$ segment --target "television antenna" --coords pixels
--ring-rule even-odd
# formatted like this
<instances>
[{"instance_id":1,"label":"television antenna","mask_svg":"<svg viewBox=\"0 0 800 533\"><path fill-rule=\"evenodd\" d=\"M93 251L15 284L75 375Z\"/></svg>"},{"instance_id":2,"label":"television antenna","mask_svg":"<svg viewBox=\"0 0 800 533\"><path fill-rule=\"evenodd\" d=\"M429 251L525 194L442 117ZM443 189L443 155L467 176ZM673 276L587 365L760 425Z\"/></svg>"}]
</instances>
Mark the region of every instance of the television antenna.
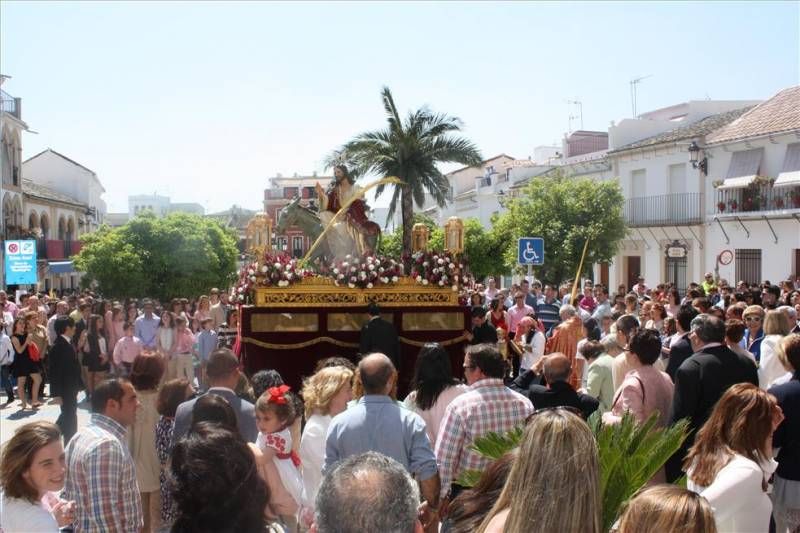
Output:
<instances>
[{"instance_id":1,"label":"television antenna","mask_svg":"<svg viewBox=\"0 0 800 533\"><path fill-rule=\"evenodd\" d=\"M573 106L578 106L578 115L573 115L575 114L570 113L569 118L569 131L572 132L572 120L576 119L580 119L580 127L582 130L584 126L583 123L582 102L576 99L574 100L567 100L567 104Z\"/></svg>"},{"instance_id":2,"label":"television antenna","mask_svg":"<svg viewBox=\"0 0 800 533\"><path fill-rule=\"evenodd\" d=\"M647 75L631 79L630 83L631 101L633 118L637 118L637 95L638 85L644 80L648 78L652 77L652 75Z\"/></svg>"}]
</instances>

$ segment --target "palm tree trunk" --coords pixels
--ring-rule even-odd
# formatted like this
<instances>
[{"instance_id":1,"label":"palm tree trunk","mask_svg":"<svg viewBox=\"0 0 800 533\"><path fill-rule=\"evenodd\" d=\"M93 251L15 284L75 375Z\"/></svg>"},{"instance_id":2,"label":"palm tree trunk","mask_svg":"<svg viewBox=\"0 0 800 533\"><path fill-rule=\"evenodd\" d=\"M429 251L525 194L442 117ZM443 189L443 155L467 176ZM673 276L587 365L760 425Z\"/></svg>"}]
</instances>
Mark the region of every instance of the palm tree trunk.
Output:
<instances>
[{"instance_id":1,"label":"palm tree trunk","mask_svg":"<svg viewBox=\"0 0 800 533\"><path fill-rule=\"evenodd\" d=\"M402 241L402 251L404 257L409 257L412 251L411 240L412 236L413 216L413 201L411 188L408 186L403 186L401 192L401 214L403 230Z\"/></svg>"}]
</instances>

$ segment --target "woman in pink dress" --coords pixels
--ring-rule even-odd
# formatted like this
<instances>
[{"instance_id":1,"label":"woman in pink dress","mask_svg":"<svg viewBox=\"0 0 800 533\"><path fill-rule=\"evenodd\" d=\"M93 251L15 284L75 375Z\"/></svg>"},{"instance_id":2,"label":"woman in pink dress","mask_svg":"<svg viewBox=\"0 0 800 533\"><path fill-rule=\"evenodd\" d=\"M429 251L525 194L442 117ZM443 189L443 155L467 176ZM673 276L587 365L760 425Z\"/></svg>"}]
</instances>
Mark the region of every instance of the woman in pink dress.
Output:
<instances>
[{"instance_id":1,"label":"woman in pink dress","mask_svg":"<svg viewBox=\"0 0 800 533\"><path fill-rule=\"evenodd\" d=\"M112 353L116 344L124 335L124 315L123 308L119 305L114 305L111 310L106 314L110 315L105 319L105 325L107 333L108 353Z\"/></svg>"}]
</instances>

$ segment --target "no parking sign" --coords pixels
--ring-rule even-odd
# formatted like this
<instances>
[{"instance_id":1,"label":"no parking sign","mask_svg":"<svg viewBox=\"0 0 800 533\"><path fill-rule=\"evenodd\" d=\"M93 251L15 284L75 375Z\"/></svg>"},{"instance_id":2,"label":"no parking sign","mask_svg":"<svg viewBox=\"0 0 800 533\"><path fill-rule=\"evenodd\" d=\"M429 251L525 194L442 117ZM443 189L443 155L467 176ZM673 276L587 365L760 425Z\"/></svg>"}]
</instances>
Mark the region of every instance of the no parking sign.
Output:
<instances>
[{"instance_id":1,"label":"no parking sign","mask_svg":"<svg viewBox=\"0 0 800 533\"><path fill-rule=\"evenodd\" d=\"M36 240L13 240L5 242L5 254L4 258L5 266L5 280L7 285L28 284L37 284L37 269Z\"/></svg>"}]
</instances>

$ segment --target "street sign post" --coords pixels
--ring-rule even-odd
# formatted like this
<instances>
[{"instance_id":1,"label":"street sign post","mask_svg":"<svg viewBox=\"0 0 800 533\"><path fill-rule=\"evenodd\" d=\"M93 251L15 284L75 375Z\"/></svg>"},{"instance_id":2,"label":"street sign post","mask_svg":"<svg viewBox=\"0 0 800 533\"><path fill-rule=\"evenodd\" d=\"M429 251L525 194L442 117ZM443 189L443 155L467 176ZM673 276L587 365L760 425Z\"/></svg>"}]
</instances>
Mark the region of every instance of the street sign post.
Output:
<instances>
[{"instance_id":1,"label":"street sign post","mask_svg":"<svg viewBox=\"0 0 800 533\"><path fill-rule=\"evenodd\" d=\"M37 284L37 265L36 240L10 240L5 242L5 281L7 285Z\"/></svg>"},{"instance_id":2,"label":"street sign post","mask_svg":"<svg viewBox=\"0 0 800 533\"><path fill-rule=\"evenodd\" d=\"M544 243L543 238L535 237L518 238L518 263L521 265L526 265L528 268L527 276L533 281L533 275L532 266L542 266L544 263Z\"/></svg>"}]
</instances>

